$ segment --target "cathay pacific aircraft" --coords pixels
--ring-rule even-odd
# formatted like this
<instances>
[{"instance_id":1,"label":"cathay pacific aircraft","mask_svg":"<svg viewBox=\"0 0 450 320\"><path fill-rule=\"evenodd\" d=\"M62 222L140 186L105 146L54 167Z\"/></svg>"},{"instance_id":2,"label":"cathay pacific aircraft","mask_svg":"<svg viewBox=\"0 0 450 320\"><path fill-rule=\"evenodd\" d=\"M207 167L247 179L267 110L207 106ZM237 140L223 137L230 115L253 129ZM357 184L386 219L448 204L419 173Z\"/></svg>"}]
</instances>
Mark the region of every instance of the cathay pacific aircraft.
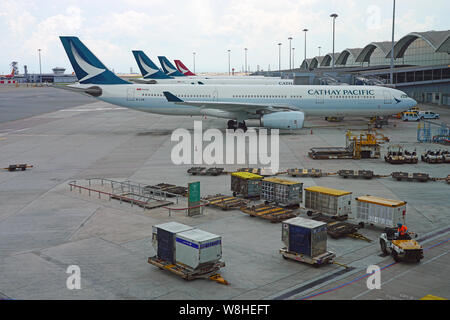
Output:
<instances>
[{"instance_id":1,"label":"cathay pacific aircraft","mask_svg":"<svg viewBox=\"0 0 450 320\"><path fill-rule=\"evenodd\" d=\"M168 59L164 57L160 57L161 64L165 73L158 69L158 68L150 58L142 51L134 49L133 54L143 77L143 79L134 79L133 81L137 83L150 84L194 84L237 85L243 84L262 85L293 85L293 80L289 79L258 77L215 77L193 76L186 76L176 69L172 69L173 66Z\"/></svg>"},{"instance_id":2,"label":"cathay pacific aircraft","mask_svg":"<svg viewBox=\"0 0 450 320\"><path fill-rule=\"evenodd\" d=\"M228 129L241 128L246 131L246 119L258 119L263 127L283 129L299 129L303 127L305 117L312 116L340 117L347 116L382 116L395 114L409 109L418 103L401 91L385 87L371 86L310 86L248 85L158 85L132 84L118 77L112 72L76 37L60 37L78 79L79 83L69 86L72 90L91 95L102 101L140 111L175 116L209 116L228 119Z\"/></svg>"}]
</instances>

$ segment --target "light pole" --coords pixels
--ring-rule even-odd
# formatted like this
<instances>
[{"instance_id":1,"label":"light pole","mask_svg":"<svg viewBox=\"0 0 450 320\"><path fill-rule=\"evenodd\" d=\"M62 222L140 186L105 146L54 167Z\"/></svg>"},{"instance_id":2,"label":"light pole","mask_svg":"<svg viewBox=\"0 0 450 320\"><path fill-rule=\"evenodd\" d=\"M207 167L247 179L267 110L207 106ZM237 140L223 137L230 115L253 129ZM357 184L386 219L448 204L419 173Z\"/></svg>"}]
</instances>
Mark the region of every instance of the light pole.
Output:
<instances>
[{"instance_id":1,"label":"light pole","mask_svg":"<svg viewBox=\"0 0 450 320\"><path fill-rule=\"evenodd\" d=\"M289 52L289 70L292 70L292 47L291 42L293 38L291 37L288 38L289 42L289 49L290 47Z\"/></svg>"},{"instance_id":2,"label":"light pole","mask_svg":"<svg viewBox=\"0 0 450 320\"><path fill-rule=\"evenodd\" d=\"M294 64L295 60L295 48L292 48L292 65L295 70L295 62Z\"/></svg>"},{"instance_id":3,"label":"light pole","mask_svg":"<svg viewBox=\"0 0 450 320\"><path fill-rule=\"evenodd\" d=\"M281 73L281 47L282 43L278 43L279 49L279 70Z\"/></svg>"},{"instance_id":4,"label":"light pole","mask_svg":"<svg viewBox=\"0 0 450 320\"><path fill-rule=\"evenodd\" d=\"M320 46L318 47L319 51L319 58L321 54L321 48L323 47Z\"/></svg>"},{"instance_id":5,"label":"light pole","mask_svg":"<svg viewBox=\"0 0 450 320\"><path fill-rule=\"evenodd\" d=\"M333 18L333 44L332 61L332 69L334 72L335 62L334 58L335 54L335 21L338 16L338 15L334 13L329 16Z\"/></svg>"},{"instance_id":6,"label":"light pole","mask_svg":"<svg viewBox=\"0 0 450 320\"><path fill-rule=\"evenodd\" d=\"M395 31L395 18L396 2L397 1L393 0L393 13L392 32L392 40L391 57L390 76L390 81L392 86L394 83L394 49Z\"/></svg>"},{"instance_id":7,"label":"light pole","mask_svg":"<svg viewBox=\"0 0 450 320\"><path fill-rule=\"evenodd\" d=\"M39 55L39 60L40 76L40 82L42 85L42 77L41 62L41 49L38 49Z\"/></svg>"},{"instance_id":8,"label":"light pole","mask_svg":"<svg viewBox=\"0 0 450 320\"><path fill-rule=\"evenodd\" d=\"M245 74L247 74L247 53L248 49L246 48L244 48L245 52Z\"/></svg>"},{"instance_id":9,"label":"light pole","mask_svg":"<svg viewBox=\"0 0 450 320\"><path fill-rule=\"evenodd\" d=\"M230 49L226 50L228 51L228 71L230 77L231 75L230 60L230 54L231 50Z\"/></svg>"},{"instance_id":10,"label":"light pole","mask_svg":"<svg viewBox=\"0 0 450 320\"><path fill-rule=\"evenodd\" d=\"M195 65L195 58L196 52L193 52L193 69L195 74L195 68L196 70Z\"/></svg>"},{"instance_id":11,"label":"light pole","mask_svg":"<svg viewBox=\"0 0 450 320\"><path fill-rule=\"evenodd\" d=\"M306 40L306 34L309 30L305 28L306 29L301 30L305 32L305 37L304 42L305 40L304 49L304 58L306 61L307 55Z\"/></svg>"}]
</instances>

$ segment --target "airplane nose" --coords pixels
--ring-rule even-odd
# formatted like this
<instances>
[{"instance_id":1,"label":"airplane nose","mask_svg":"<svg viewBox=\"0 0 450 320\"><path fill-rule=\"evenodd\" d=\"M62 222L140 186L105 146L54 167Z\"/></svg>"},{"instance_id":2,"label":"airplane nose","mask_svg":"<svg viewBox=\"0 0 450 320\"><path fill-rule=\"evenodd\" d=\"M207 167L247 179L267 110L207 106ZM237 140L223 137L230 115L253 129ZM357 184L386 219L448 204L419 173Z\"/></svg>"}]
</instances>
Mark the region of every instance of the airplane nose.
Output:
<instances>
[{"instance_id":1,"label":"airplane nose","mask_svg":"<svg viewBox=\"0 0 450 320\"><path fill-rule=\"evenodd\" d=\"M410 108L417 106L418 103L417 102L415 99L410 98L409 100L410 100L409 102Z\"/></svg>"}]
</instances>

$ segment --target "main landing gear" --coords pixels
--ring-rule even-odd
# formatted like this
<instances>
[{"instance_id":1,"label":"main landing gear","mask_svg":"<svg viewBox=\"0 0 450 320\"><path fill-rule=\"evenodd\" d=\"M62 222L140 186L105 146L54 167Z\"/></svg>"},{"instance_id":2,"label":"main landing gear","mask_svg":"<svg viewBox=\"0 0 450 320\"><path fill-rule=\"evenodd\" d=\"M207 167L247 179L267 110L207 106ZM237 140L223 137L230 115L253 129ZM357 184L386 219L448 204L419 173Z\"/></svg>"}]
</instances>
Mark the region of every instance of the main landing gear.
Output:
<instances>
[{"instance_id":1,"label":"main landing gear","mask_svg":"<svg viewBox=\"0 0 450 320\"><path fill-rule=\"evenodd\" d=\"M235 131L238 129L242 129L245 133L247 131L247 127L245 123L245 121L237 123L237 121L231 120L229 120L228 123L228 129L231 129Z\"/></svg>"}]
</instances>

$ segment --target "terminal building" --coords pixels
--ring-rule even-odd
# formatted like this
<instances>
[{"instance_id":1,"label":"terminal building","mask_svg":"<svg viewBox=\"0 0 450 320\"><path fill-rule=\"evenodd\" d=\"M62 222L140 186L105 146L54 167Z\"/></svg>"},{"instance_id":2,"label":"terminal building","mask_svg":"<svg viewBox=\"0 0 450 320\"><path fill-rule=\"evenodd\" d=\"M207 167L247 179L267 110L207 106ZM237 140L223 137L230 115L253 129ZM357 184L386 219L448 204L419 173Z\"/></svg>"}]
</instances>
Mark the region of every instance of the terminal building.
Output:
<instances>
[{"instance_id":1,"label":"terminal building","mask_svg":"<svg viewBox=\"0 0 450 320\"><path fill-rule=\"evenodd\" d=\"M450 105L450 30L442 31L413 32L404 36L394 44L394 59L393 86L405 92L419 102L428 103L435 103L441 105ZM372 42L361 48L348 48L338 53L309 58L303 61L298 69L281 71L282 75L295 78L295 84L364 85L390 85L392 41ZM280 75L280 72L258 72L261 74ZM335 61L333 70L333 60Z\"/></svg>"},{"instance_id":2,"label":"terminal building","mask_svg":"<svg viewBox=\"0 0 450 320\"><path fill-rule=\"evenodd\" d=\"M27 66L24 66L24 74L17 74L13 79L19 83L73 83L78 81L75 74L65 74L66 69L64 68L56 67L52 69L53 73L33 74L28 73Z\"/></svg>"}]
</instances>

